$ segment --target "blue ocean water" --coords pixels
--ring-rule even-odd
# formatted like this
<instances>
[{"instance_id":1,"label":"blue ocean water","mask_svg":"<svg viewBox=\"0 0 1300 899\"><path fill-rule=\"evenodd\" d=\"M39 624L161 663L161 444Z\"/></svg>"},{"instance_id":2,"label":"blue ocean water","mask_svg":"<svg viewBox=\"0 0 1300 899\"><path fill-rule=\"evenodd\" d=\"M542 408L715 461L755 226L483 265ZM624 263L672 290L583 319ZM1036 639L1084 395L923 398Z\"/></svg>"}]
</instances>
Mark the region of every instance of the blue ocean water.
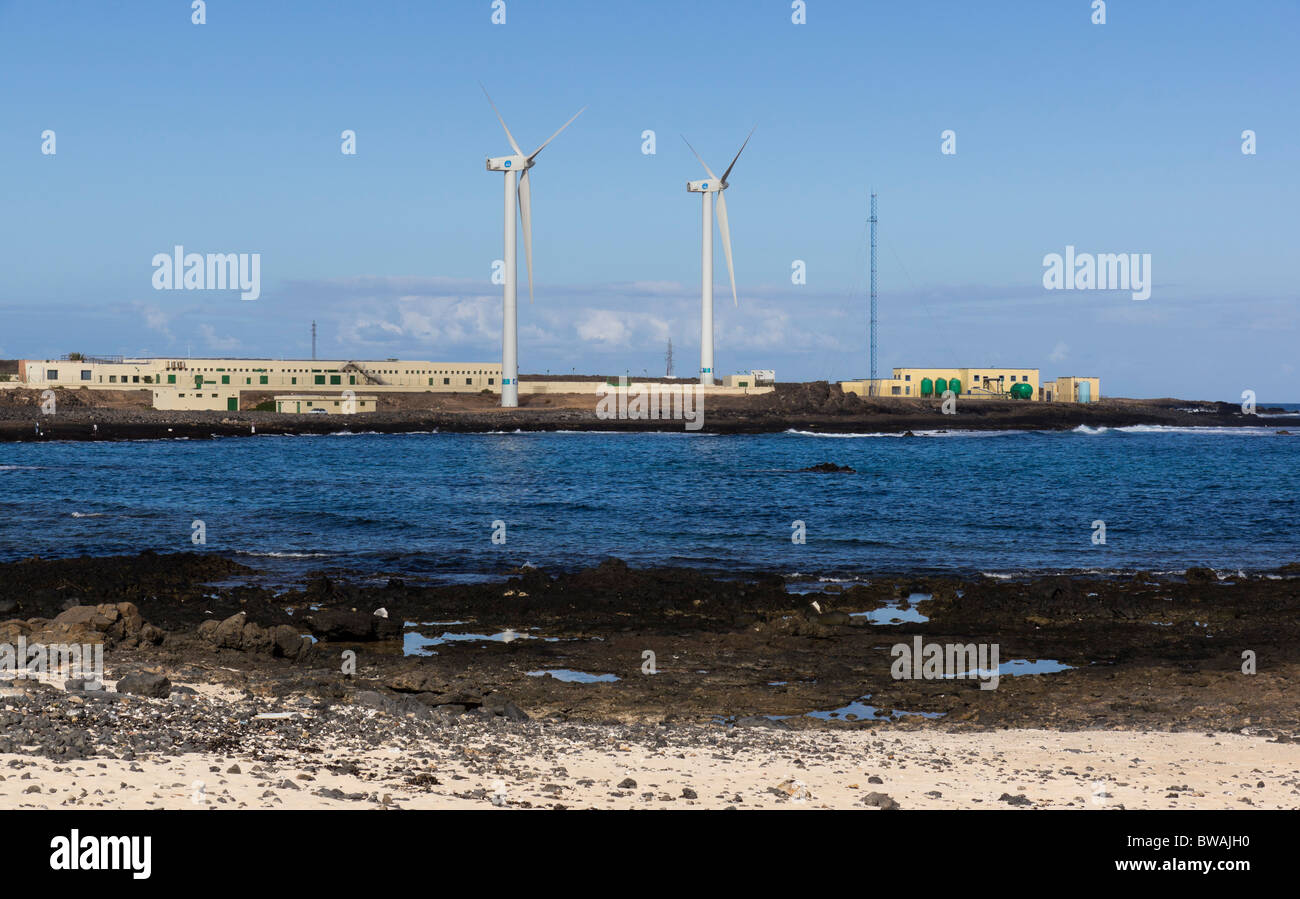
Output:
<instances>
[{"instance_id":1,"label":"blue ocean water","mask_svg":"<svg viewBox=\"0 0 1300 899\"><path fill-rule=\"evenodd\" d=\"M286 436L106 443L55 442L0 445L0 559L203 549L234 554L255 567L294 575L309 569L425 575L438 580L483 577L523 564L574 569L615 555L635 565L689 565L713 572L767 571L848 579L881 571L1017 573L1066 569L1171 571L1194 565L1254 571L1300 560L1300 436L1283 436L1269 425L1239 429L1124 428L1062 432L928 432L914 438L875 436L537 433ZM856 474L800 474L797 469L825 461L854 467ZM206 546L196 547L190 538L196 518L206 524ZM492 543L494 520L505 522L505 545ZM791 542L794 521L805 523L806 544ZM1097 520L1105 522L1106 544L1092 543Z\"/></svg>"}]
</instances>

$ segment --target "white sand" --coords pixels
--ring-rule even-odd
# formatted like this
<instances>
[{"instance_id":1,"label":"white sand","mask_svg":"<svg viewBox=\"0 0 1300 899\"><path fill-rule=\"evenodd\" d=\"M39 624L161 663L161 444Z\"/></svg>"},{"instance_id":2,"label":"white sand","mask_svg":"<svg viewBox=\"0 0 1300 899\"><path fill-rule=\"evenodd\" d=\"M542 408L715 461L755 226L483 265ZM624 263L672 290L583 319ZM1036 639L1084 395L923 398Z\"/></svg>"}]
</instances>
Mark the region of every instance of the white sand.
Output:
<instances>
[{"instance_id":1,"label":"white sand","mask_svg":"<svg viewBox=\"0 0 1300 899\"><path fill-rule=\"evenodd\" d=\"M383 796L400 808L491 808L493 792L506 807L564 805L571 808L863 807L862 796L873 791L887 794L904 808L1008 808L999 796L1024 794L1036 808L1300 808L1300 744L1269 743L1265 738L1232 734L1018 730L989 733L948 733L939 730L771 733L764 748L745 748L721 733L713 746L673 738L660 750L615 744L596 726L584 741L503 733L483 734L487 744L503 744L509 751L495 758L468 745L423 745L435 758L418 760L402 747L356 752L317 753L281 764L272 772L257 773L258 761L246 757L196 754L131 762L93 759L59 763L32 756L0 754L0 808L379 808L374 800L336 800L313 795L320 787ZM810 797L791 799L768 790L790 780L801 782ZM413 769L434 774L442 785L419 788L403 782ZM362 776L333 774L318 766L345 761L357 763ZM453 794L486 789L488 797L464 799ZM618 784L630 776L637 788L619 791ZM277 786L287 777L301 787L298 791ZM698 799L682 799L683 787L695 790ZM1176 799L1166 798L1170 787L1184 787ZM309 780L295 776L316 766ZM542 791L546 784L559 784L559 791ZM243 773L225 773L235 763Z\"/></svg>"}]
</instances>

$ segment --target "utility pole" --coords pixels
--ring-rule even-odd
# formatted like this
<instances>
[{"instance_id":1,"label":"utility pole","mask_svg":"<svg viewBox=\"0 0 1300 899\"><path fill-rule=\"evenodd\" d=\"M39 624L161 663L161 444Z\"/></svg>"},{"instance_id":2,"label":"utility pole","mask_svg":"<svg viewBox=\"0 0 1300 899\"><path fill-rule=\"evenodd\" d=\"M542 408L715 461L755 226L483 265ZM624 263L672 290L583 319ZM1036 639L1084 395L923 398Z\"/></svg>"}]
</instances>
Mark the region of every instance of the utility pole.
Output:
<instances>
[{"instance_id":1,"label":"utility pole","mask_svg":"<svg viewBox=\"0 0 1300 899\"><path fill-rule=\"evenodd\" d=\"M874 393L877 376L877 328L878 322L877 295L877 195L873 191L870 196L870 363L870 378L872 383L870 393Z\"/></svg>"},{"instance_id":2,"label":"utility pole","mask_svg":"<svg viewBox=\"0 0 1300 899\"><path fill-rule=\"evenodd\" d=\"M669 378L673 377L673 352L671 338L668 339L666 358L666 373L665 377Z\"/></svg>"},{"instance_id":3,"label":"utility pole","mask_svg":"<svg viewBox=\"0 0 1300 899\"><path fill-rule=\"evenodd\" d=\"M311 358L314 362L317 357L317 325L315 320L313 320L311 328L312 336L312 353ZM873 351L873 361L874 359L874 349ZM874 320L874 313L873 315L873 322Z\"/></svg>"}]
</instances>

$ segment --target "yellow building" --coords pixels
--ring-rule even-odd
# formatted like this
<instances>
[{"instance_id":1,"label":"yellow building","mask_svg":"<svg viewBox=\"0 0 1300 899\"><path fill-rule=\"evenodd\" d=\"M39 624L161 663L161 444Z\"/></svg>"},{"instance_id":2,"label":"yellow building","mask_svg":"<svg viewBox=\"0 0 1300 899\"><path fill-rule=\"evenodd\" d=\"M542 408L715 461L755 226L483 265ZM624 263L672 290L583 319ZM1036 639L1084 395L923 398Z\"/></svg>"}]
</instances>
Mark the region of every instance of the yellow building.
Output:
<instances>
[{"instance_id":1,"label":"yellow building","mask_svg":"<svg viewBox=\"0 0 1300 899\"><path fill-rule=\"evenodd\" d=\"M866 396L893 396L923 398L942 395L945 390L952 390L956 395L976 398L1009 397L1014 385L1025 384L1031 392L1031 398L1037 398L1039 389L1039 370L1030 368L1012 368L985 367L981 368L894 368L893 377L884 379L841 382L842 390Z\"/></svg>"},{"instance_id":2,"label":"yellow building","mask_svg":"<svg viewBox=\"0 0 1300 899\"><path fill-rule=\"evenodd\" d=\"M287 388L337 390L363 387L369 392L500 392L501 365L493 363L475 363L385 360L274 360L270 359L73 357L57 360L19 360L17 377L23 386L38 389L57 387L126 390L150 389L155 409L239 411L242 392L283 390Z\"/></svg>"},{"instance_id":3,"label":"yellow building","mask_svg":"<svg viewBox=\"0 0 1300 899\"><path fill-rule=\"evenodd\" d=\"M965 399L1019 398L1036 401L1094 402L1100 398L1099 378L1062 378L1042 384L1039 370L1032 368L1005 368L992 366L979 368L895 368L891 378L839 382L842 390L864 396L926 398L940 398L948 390Z\"/></svg>"},{"instance_id":4,"label":"yellow building","mask_svg":"<svg viewBox=\"0 0 1300 899\"><path fill-rule=\"evenodd\" d=\"M231 387L197 390L193 388L175 389L163 387L152 390L154 408L162 410L203 411L238 411L240 403L240 391Z\"/></svg>"},{"instance_id":5,"label":"yellow building","mask_svg":"<svg viewBox=\"0 0 1300 899\"><path fill-rule=\"evenodd\" d=\"M1099 378L1089 377L1066 376L1057 378L1046 387L1048 401L1080 402L1096 402L1101 399Z\"/></svg>"},{"instance_id":6,"label":"yellow building","mask_svg":"<svg viewBox=\"0 0 1300 899\"><path fill-rule=\"evenodd\" d=\"M500 364L385 360L289 360L214 358L169 359L165 358L119 358L87 357L83 359L41 360L20 360L18 377L30 387L85 387L107 389L143 389L156 386L201 390L225 387L248 390L294 387L363 387L376 390L409 390L477 392L485 389L500 393Z\"/></svg>"},{"instance_id":7,"label":"yellow building","mask_svg":"<svg viewBox=\"0 0 1300 899\"><path fill-rule=\"evenodd\" d=\"M282 413L299 413L308 414L321 411L331 414L352 414L367 413L376 411L378 397L371 395L357 395L349 396L350 391L345 391L343 395L319 394L298 394L276 395L274 399L276 411Z\"/></svg>"}]
</instances>

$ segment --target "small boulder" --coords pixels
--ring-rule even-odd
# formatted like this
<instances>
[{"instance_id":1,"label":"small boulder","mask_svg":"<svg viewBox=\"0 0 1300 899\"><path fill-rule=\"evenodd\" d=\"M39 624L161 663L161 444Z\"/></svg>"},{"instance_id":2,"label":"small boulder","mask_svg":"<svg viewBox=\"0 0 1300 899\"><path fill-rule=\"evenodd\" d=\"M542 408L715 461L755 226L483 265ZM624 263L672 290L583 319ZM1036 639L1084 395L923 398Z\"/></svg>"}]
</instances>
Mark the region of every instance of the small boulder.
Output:
<instances>
[{"instance_id":1,"label":"small boulder","mask_svg":"<svg viewBox=\"0 0 1300 899\"><path fill-rule=\"evenodd\" d=\"M117 686L117 692L156 698L164 698L170 695L171 689L171 682L163 675L146 673L130 674L118 681Z\"/></svg>"}]
</instances>

